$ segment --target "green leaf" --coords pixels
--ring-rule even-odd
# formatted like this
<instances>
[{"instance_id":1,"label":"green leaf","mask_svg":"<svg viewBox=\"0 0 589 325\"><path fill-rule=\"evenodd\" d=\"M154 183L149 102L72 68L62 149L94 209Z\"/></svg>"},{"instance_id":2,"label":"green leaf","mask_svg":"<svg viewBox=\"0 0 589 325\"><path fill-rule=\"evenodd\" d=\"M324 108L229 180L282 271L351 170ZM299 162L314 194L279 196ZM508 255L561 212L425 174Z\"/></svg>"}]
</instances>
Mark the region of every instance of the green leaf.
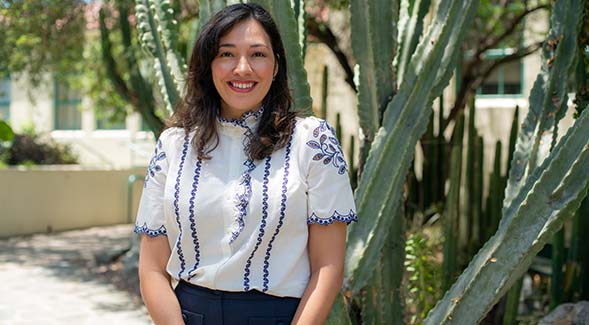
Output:
<instances>
[{"instance_id":1,"label":"green leaf","mask_svg":"<svg viewBox=\"0 0 589 325\"><path fill-rule=\"evenodd\" d=\"M12 129L9 124L4 121L0 120L0 141L12 141L14 137L14 133Z\"/></svg>"}]
</instances>

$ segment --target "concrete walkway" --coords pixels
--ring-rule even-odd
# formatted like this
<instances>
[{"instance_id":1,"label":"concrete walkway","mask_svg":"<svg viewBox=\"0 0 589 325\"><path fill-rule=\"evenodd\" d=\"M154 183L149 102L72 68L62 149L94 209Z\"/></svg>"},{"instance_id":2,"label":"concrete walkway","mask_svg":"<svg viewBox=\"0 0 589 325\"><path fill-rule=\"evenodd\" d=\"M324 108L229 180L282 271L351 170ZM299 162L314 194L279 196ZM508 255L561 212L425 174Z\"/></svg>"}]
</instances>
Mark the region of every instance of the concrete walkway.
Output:
<instances>
[{"instance_id":1,"label":"concrete walkway","mask_svg":"<svg viewBox=\"0 0 589 325\"><path fill-rule=\"evenodd\" d=\"M123 226L105 227L47 235L38 235L0 240L0 324L97 324L118 325L152 324L136 292L135 284L122 270L122 264L110 260L129 246L132 229L128 224Z\"/></svg>"}]
</instances>

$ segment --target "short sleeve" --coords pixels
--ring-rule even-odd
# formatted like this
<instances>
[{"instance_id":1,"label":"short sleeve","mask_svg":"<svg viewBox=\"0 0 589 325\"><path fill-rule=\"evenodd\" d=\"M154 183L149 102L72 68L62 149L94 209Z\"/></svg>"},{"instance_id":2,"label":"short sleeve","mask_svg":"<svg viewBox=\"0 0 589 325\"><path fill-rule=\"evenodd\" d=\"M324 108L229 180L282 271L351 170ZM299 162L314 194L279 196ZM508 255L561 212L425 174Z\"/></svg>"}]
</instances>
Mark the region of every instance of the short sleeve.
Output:
<instances>
[{"instance_id":1,"label":"short sleeve","mask_svg":"<svg viewBox=\"0 0 589 325\"><path fill-rule=\"evenodd\" d=\"M308 191L308 199L307 224L327 225L337 221L349 223L358 219L356 212L353 195L351 188L345 159L333 128L326 121L315 118L307 118L308 129L303 150L303 157L308 163L307 181Z\"/></svg>"},{"instance_id":2,"label":"short sleeve","mask_svg":"<svg viewBox=\"0 0 589 325\"><path fill-rule=\"evenodd\" d=\"M165 226L164 209L164 191L168 169L168 156L166 153L166 139L169 133L164 131L160 136L156 144L154 152L147 168L142 195L140 201L135 225L134 232L140 234L145 234L151 237L154 237L162 235L167 236L167 231Z\"/></svg>"}]
</instances>

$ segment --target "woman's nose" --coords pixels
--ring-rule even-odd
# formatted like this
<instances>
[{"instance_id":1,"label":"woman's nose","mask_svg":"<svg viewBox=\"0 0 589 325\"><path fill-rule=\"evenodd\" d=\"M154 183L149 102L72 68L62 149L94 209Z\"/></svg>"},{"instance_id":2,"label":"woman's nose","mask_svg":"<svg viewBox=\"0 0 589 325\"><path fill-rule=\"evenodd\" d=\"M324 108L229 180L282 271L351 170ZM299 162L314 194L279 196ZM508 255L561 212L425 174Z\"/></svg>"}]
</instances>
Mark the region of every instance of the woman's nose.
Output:
<instances>
[{"instance_id":1,"label":"woman's nose","mask_svg":"<svg viewBox=\"0 0 589 325\"><path fill-rule=\"evenodd\" d=\"M246 57L243 56L238 59L238 61L234 71L235 73L241 75L251 73L252 71L251 65Z\"/></svg>"}]
</instances>

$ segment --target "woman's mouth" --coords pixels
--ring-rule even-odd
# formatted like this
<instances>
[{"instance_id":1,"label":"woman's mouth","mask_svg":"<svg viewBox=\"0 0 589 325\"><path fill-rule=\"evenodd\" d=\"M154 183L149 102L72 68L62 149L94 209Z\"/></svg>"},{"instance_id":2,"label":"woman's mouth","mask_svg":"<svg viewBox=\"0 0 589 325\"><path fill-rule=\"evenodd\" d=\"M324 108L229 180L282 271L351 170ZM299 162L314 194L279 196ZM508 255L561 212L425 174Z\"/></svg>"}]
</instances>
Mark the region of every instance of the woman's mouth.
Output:
<instances>
[{"instance_id":1,"label":"woman's mouth","mask_svg":"<svg viewBox=\"0 0 589 325\"><path fill-rule=\"evenodd\" d=\"M244 81L246 82L238 81L231 81L229 82L228 83L229 87L234 91L242 93L246 93L252 91L255 87L257 83L252 81Z\"/></svg>"}]
</instances>

